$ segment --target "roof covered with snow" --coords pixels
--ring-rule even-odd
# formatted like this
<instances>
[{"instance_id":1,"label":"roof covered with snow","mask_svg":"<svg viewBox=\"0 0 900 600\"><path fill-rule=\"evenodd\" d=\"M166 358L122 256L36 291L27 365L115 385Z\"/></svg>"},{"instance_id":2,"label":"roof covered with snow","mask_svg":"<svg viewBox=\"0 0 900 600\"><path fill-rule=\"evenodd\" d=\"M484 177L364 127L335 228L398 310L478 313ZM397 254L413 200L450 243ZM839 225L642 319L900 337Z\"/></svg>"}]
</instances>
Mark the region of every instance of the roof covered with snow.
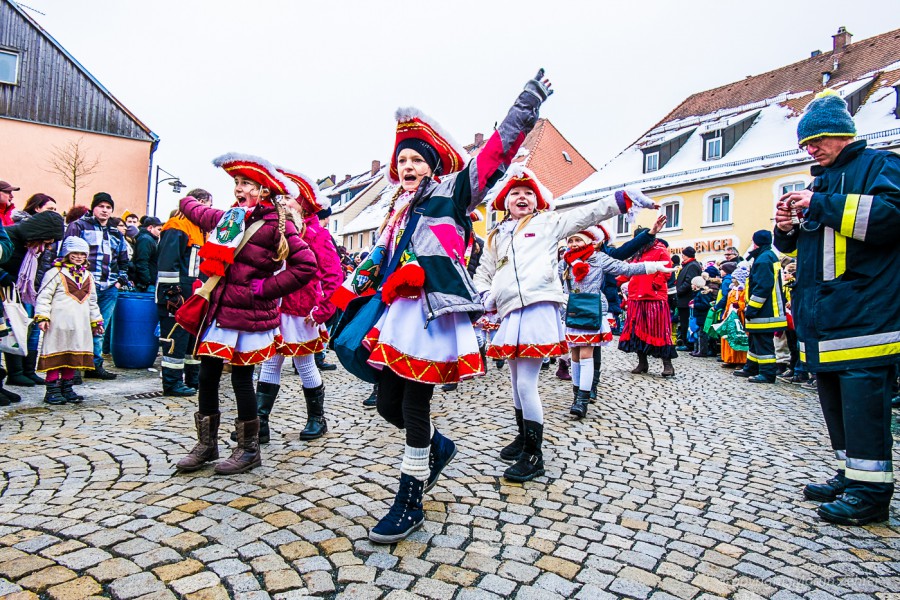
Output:
<instances>
[{"instance_id":1,"label":"roof covered with snow","mask_svg":"<svg viewBox=\"0 0 900 600\"><path fill-rule=\"evenodd\" d=\"M387 175L387 166L381 166L373 175L371 169L350 178L322 191L322 193L326 195L331 199L332 205L332 213L339 213L346 209L352 202L372 185ZM349 201L341 202L341 196L346 192L351 192L352 196Z\"/></svg>"},{"instance_id":2,"label":"roof covered with snow","mask_svg":"<svg viewBox=\"0 0 900 600\"><path fill-rule=\"evenodd\" d=\"M387 214L390 204L391 199L397 188L392 185L388 185L381 192L376 200L372 202L369 206L362 210L359 215L344 226L341 233L346 235L373 230L379 227Z\"/></svg>"},{"instance_id":3,"label":"roof covered with snow","mask_svg":"<svg viewBox=\"0 0 900 600\"><path fill-rule=\"evenodd\" d=\"M900 145L900 121L896 114L900 93L894 88L900 75L900 29L845 46L842 51L831 51L779 69L711 90L692 95L666 117L598 171L557 201L558 206L590 201L624 185L637 185L647 190L662 189L715 178L809 162L811 158L797 146L796 127L803 109L823 87L822 70L832 70L827 87L836 90L851 106L859 106L854 116L859 138L867 139L871 147L894 147ZM704 160L704 139L729 127L742 128L733 146L718 160ZM658 170L644 173L644 153L690 133L682 146Z\"/></svg>"}]
</instances>

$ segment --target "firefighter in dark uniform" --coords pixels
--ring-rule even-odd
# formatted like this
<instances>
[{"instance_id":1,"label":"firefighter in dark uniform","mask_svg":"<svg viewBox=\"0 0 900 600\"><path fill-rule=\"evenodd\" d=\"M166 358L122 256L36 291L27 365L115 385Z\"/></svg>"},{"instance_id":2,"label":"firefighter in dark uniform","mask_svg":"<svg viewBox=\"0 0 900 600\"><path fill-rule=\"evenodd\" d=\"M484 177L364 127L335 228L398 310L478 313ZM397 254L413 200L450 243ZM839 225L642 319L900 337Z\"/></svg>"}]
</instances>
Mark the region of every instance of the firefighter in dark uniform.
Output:
<instances>
[{"instance_id":1,"label":"firefighter in dark uniform","mask_svg":"<svg viewBox=\"0 0 900 600\"><path fill-rule=\"evenodd\" d=\"M768 231L762 230L753 233L753 242L756 247L747 256L753 260L745 290L746 303L745 314L745 327L749 341L748 359L744 367L733 372L734 376L745 377L752 383L776 383L776 359L774 341L774 333L785 330L787 322L784 306L780 261L772 248L772 234Z\"/></svg>"},{"instance_id":2,"label":"firefighter in dark uniform","mask_svg":"<svg viewBox=\"0 0 900 600\"><path fill-rule=\"evenodd\" d=\"M824 502L817 511L821 518L838 524L857 525L887 520L893 488L891 417L891 379L900 355L900 304L895 297L900 285L900 157L892 152L867 149L865 140L853 141L856 129L843 99L826 90L809 105L798 126L798 141L818 164L811 167L815 179L810 189L790 193L780 198L776 215L775 246L784 253L797 252L796 296L803 300L792 306L802 361L818 376L817 388L832 447L837 457L837 475L824 484L808 484L803 491L808 499Z\"/></svg>"},{"instance_id":3,"label":"firefighter in dark uniform","mask_svg":"<svg viewBox=\"0 0 900 600\"><path fill-rule=\"evenodd\" d=\"M199 384L199 373L200 363L192 355L196 340L183 329L175 326L174 312L192 295L200 276L198 253L205 241L205 234L179 212L165 223L161 232L158 247L158 277L156 289L156 299L160 324L160 332L163 355L161 363L164 395L169 396L191 396L196 394ZM187 194L206 204L211 204L212 196L206 190L196 189Z\"/></svg>"}]
</instances>

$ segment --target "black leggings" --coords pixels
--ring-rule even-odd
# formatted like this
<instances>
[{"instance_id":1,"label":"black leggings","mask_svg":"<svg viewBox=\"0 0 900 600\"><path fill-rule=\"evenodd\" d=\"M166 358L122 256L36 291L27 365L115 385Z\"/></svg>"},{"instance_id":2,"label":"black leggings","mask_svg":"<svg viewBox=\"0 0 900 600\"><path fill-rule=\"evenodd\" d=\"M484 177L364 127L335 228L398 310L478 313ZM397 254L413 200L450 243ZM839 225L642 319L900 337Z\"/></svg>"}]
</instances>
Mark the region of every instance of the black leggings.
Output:
<instances>
[{"instance_id":1,"label":"black leggings","mask_svg":"<svg viewBox=\"0 0 900 600\"><path fill-rule=\"evenodd\" d=\"M200 414L211 415L219 413L219 387L224 365L224 360L209 356L201 356L200 363L198 399ZM257 405L255 391L253 385L253 376L254 366L236 366L232 365L231 381L237 404L238 420L247 421L257 418Z\"/></svg>"},{"instance_id":2,"label":"black leggings","mask_svg":"<svg viewBox=\"0 0 900 600\"><path fill-rule=\"evenodd\" d=\"M406 430L406 445L415 448L422 448L430 446L431 439L430 426L430 402L433 395L434 385L409 380L401 377L385 366L380 374L377 398L377 410L384 419L398 428Z\"/></svg>"}]
</instances>

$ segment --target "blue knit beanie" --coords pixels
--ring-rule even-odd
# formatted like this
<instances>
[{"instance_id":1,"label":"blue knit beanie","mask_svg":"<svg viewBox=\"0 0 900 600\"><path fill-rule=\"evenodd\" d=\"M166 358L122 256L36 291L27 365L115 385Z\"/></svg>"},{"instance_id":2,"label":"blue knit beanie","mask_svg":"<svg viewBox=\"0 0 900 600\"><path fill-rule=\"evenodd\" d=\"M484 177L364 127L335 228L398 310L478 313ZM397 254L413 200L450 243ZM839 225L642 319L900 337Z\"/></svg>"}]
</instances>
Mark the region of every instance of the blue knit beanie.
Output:
<instances>
[{"instance_id":1,"label":"blue knit beanie","mask_svg":"<svg viewBox=\"0 0 900 600\"><path fill-rule=\"evenodd\" d=\"M798 143L802 146L815 139L822 137L856 137L856 128L845 101L833 90L827 89L817 95L807 107L799 122L797 130Z\"/></svg>"},{"instance_id":2,"label":"blue knit beanie","mask_svg":"<svg viewBox=\"0 0 900 600\"><path fill-rule=\"evenodd\" d=\"M767 230L759 230L753 234L752 239L754 244L758 246L766 246L772 244L772 233Z\"/></svg>"}]
</instances>

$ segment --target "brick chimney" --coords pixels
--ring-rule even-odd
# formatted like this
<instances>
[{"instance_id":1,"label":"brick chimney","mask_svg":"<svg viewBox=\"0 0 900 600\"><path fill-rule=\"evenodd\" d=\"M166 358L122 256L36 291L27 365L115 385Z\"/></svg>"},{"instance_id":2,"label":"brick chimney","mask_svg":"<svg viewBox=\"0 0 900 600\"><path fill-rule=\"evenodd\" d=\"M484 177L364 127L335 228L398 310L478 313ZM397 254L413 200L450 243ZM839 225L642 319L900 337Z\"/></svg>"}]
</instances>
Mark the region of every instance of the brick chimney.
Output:
<instances>
[{"instance_id":1,"label":"brick chimney","mask_svg":"<svg viewBox=\"0 0 900 600\"><path fill-rule=\"evenodd\" d=\"M370 176L374 177L377 174L381 167L381 164L379 160L373 160L371 165L371 169Z\"/></svg>"},{"instance_id":2,"label":"brick chimney","mask_svg":"<svg viewBox=\"0 0 900 600\"><path fill-rule=\"evenodd\" d=\"M852 34L846 30L846 27L840 26L836 34L832 36L833 40L833 52L838 53L843 52L847 46L851 45Z\"/></svg>"},{"instance_id":3,"label":"brick chimney","mask_svg":"<svg viewBox=\"0 0 900 600\"><path fill-rule=\"evenodd\" d=\"M341 184L345 183L351 179L351 175L349 174L345 174L345 178L341 181Z\"/></svg>"},{"instance_id":4,"label":"brick chimney","mask_svg":"<svg viewBox=\"0 0 900 600\"><path fill-rule=\"evenodd\" d=\"M483 144L484 140L484 135L481 133L476 133L474 139L474 143L475 147L479 147Z\"/></svg>"}]
</instances>

